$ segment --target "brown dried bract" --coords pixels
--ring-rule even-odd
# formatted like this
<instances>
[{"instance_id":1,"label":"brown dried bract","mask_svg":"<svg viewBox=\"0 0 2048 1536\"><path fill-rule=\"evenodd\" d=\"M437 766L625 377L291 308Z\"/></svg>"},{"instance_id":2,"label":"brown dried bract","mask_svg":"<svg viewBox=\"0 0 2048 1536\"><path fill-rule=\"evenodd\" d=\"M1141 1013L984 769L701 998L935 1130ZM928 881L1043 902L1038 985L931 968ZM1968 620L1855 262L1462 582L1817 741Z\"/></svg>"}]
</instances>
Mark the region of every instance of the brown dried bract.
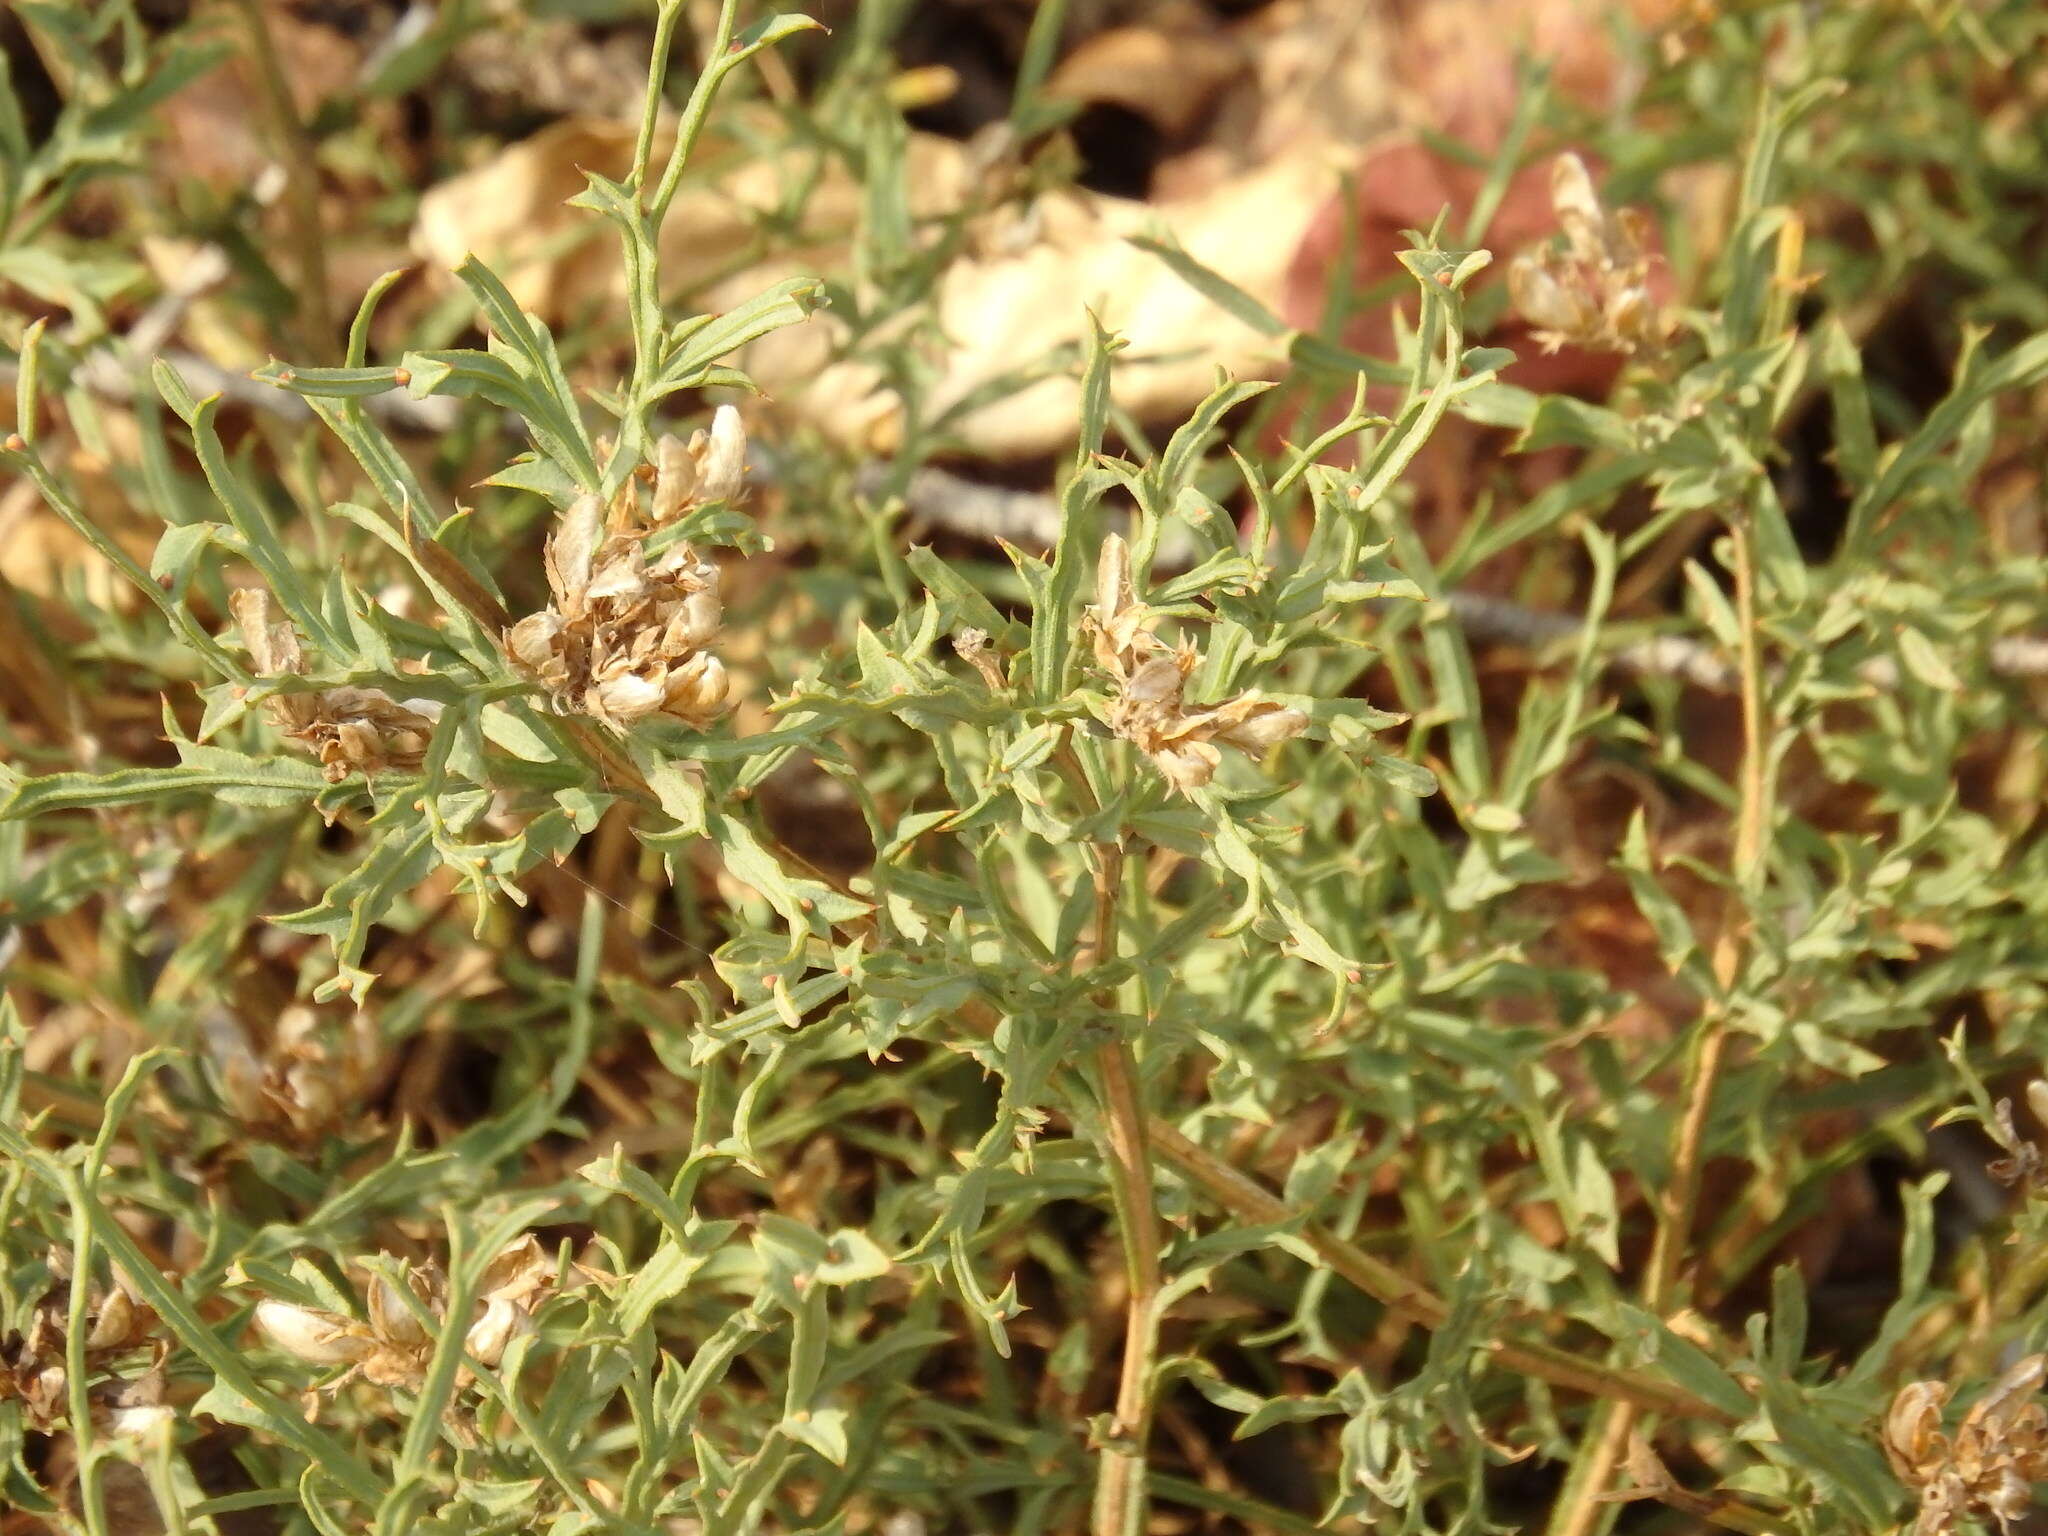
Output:
<instances>
[{"instance_id":1,"label":"brown dried bract","mask_svg":"<svg viewBox=\"0 0 2048 1536\"><path fill-rule=\"evenodd\" d=\"M1648 286L1652 260L1647 247L1648 228L1641 214L1634 209L1606 210L1595 192L1587 168L1576 154L1559 155L1552 169L1552 203L1565 245L1521 253L1509 266L1508 283L1516 310L1535 327L1535 337L1551 353L1568 344L1609 351L1630 352L1662 340L1666 325Z\"/></svg>"},{"instance_id":2,"label":"brown dried bract","mask_svg":"<svg viewBox=\"0 0 2048 1536\"><path fill-rule=\"evenodd\" d=\"M317 691L278 694L265 701L265 711L285 736L308 747L320 761L326 780L337 784L355 771L367 775L386 770L415 771L423 762L439 706L423 700L401 704L379 689L345 686ZM257 588L236 590L230 597L230 608L257 674L267 677L304 675L308 671L298 637L289 622L271 623L268 592Z\"/></svg>"},{"instance_id":3,"label":"brown dried bract","mask_svg":"<svg viewBox=\"0 0 2048 1536\"><path fill-rule=\"evenodd\" d=\"M2035 1354L2018 1361L1970 1409L1952 1439L1941 1431L1942 1410L1951 1392L1946 1384L1933 1381L1911 1382L1898 1392L1885 1420L1881 1443L1897 1477L1920 1495L1921 1505L1914 1536L1950 1536L1964 1520L1995 1520L2005 1530L2031 1507L2033 1485L2048 1477L2048 1413L2035 1397L2048 1373L2048 1355Z\"/></svg>"},{"instance_id":4,"label":"brown dried bract","mask_svg":"<svg viewBox=\"0 0 2048 1536\"><path fill-rule=\"evenodd\" d=\"M682 540L649 557L645 541L692 507L738 494L744 466L745 439L736 411L721 406L709 434L699 431L687 446L667 436L656 447L650 520L641 526L630 482L608 510L592 495L578 498L545 544L545 563L552 604L520 620L504 636L513 665L547 689L563 710L593 716L622 731L654 713L668 713L701 730L722 714L730 687L724 666L709 648L721 631L719 572Z\"/></svg>"},{"instance_id":5,"label":"brown dried bract","mask_svg":"<svg viewBox=\"0 0 2048 1536\"><path fill-rule=\"evenodd\" d=\"M1253 756L1302 733L1309 721L1304 713L1247 691L1214 706L1190 709L1184 698L1185 683L1202 658L1186 638L1171 648L1153 633L1160 615L1135 599L1127 544L1119 535L1104 540L1098 563L1096 601L1083 620L1098 663L1115 678L1119 690L1104 719L1113 731L1146 753L1172 786L1183 793L1209 783L1222 759L1216 743L1225 743Z\"/></svg>"}]
</instances>

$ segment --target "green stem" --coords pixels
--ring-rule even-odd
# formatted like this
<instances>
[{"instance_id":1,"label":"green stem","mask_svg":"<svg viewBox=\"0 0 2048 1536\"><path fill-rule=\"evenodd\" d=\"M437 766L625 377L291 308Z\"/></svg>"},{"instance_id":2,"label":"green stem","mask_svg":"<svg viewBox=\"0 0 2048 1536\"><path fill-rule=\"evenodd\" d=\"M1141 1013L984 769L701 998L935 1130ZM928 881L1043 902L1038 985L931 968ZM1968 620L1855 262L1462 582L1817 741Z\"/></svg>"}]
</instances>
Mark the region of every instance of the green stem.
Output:
<instances>
[{"instance_id":1,"label":"green stem","mask_svg":"<svg viewBox=\"0 0 2048 1536\"><path fill-rule=\"evenodd\" d=\"M1113 1427L1104 1444L1094 1512L1095 1536L1139 1536L1147 1526L1147 1447L1153 1414L1151 1386L1156 1355L1162 1238L1153 1183L1145 1113L1141 1101L1136 1060L1129 1041L1120 1035L1096 1048L1094 1064L1104 1108L1107 1167L1123 1245L1128 1284L1125 1336ZM1121 849L1105 842L1095 849L1096 924L1091 964L1113 961L1124 860Z\"/></svg>"},{"instance_id":2,"label":"green stem","mask_svg":"<svg viewBox=\"0 0 2048 1536\"><path fill-rule=\"evenodd\" d=\"M1122 1235L1129 1289L1124 1343L1114 1424L1104 1448L1095 1504L1096 1536L1138 1536L1147 1526L1147 1448L1153 1416L1151 1385L1156 1361L1161 1234L1154 1196L1144 1115L1136 1090L1135 1060L1127 1042L1119 1040L1098 1049L1095 1065L1105 1101L1111 1186Z\"/></svg>"},{"instance_id":3,"label":"green stem","mask_svg":"<svg viewBox=\"0 0 2048 1536\"><path fill-rule=\"evenodd\" d=\"M219 672L242 686L253 686L256 679L217 643L180 604L174 601L126 550L95 525L52 477L38 455L24 445L12 441L0 446L0 464L11 458L17 461L42 495L46 504L76 533L145 595L179 634L193 648Z\"/></svg>"},{"instance_id":4,"label":"green stem","mask_svg":"<svg viewBox=\"0 0 2048 1536\"><path fill-rule=\"evenodd\" d=\"M1297 1233L1333 1271L1404 1318L1428 1328L1442 1327L1451 1314L1448 1302L1399 1271L1307 1218L1249 1177L1156 1116L1147 1123L1149 1147L1205 1193L1248 1224L1283 1226ZM1588 1358L1576 1352L1544 1344L1493 1339L1482 1346L1505 1368L1599 1399L1618 1398L1660 1415L1729 1426L1738 1418L1664 1380Z\"/></svg>"},{"instance_id":5,"label":"green stem","mask_svg":"<svg viewBox=\"0 0 2048 1536\"><path fill-rule=\"evenodd\" d=\"M87 1343L91 1322L89 1303L91 1266L94 1246L90 1212L93 1193L82 1180L69 1185L71 1208L72 1264L66 1331L66 1383L78 1478L85 1523L89 1536L108 1536L104 1492L100 1476L101 1449L97 1446L91 1416Z\"/></svg>"},{"instance_id":6,"label":"green stem","mask_svg":"<svg viewBox=\"0 0 2048 1536\"><path fill-rule=\"evenodd\" d=\"M1705 1155L1705 1139L1728 1042L1726 1006L1718 1000L1709 1004L1689 1050L1679 1119L1672 1143L1672 1177L1665 1191L1642 1292L1643 1309L1662 1319L1672 1307L1681 1259L1694 1226ZM1732 865L1738 889L1755 897L1762 867L1767 808L1766 753L1762 665L1757 639L1755 558L1746 509L1729 522L1738 626L1743 742ZM1639 1407L1627 1401L1609 1401L1594 1414L1546 1536L1588 1536L1610 1524L1617 1506L1602 1500L1638 1426ZM1713 960L1723 991L1731 985L1740 964L1739 905L1731 900Z\"/></svg>"},{"instance_id":7,"label":"green stem","mask_svg":"<svg viewBox=\"0 0 2048 1536\"><path fill-rule=\"evenodd\" d=\"M650 224L657 232L680 183L682 172L706 121L711 102L731 63L728 57L737 20L738 0L722 0L719 18L701 71L677 126L676 138L660 183L652 201L646 205Z\"/></svg>"},{"instance_id":8,"label":"green stem","mask_svg":"<svg viewBox=\"0 0 2048 1536\"><path fill-rule=\"evenodd\" d=\"M654 139L675 29L682 13L682 0L661 0L650 59L649 76L637 141L630 185L637 195L644 190L651 159Z\"/></svg>"}]
</instances>

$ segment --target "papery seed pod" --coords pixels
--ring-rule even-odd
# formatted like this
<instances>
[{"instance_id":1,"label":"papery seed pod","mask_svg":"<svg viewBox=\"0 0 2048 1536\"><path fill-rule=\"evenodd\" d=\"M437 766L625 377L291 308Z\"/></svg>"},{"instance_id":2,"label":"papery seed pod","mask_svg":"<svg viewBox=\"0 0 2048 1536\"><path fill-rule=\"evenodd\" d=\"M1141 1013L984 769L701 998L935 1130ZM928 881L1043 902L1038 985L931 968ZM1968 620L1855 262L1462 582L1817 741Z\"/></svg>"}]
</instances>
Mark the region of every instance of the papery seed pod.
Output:
<instances>
[{"instance_id":1,"label":"papery seed pod","mask_svg":"<svg viewBox=\"0 0 2048 1536\"><path fill-rule=\"evenodd\" d=\"M297 634L289 622L272 623L270 619L270 594L262 588L242 588L229 593L229 607L255 671L264 676L299 674L306 670Z\"/></svg>"},{"instance_id":2,"label":"papery seed pod","mask_svg":"<svg viewBox=\"0 0 2048 1536\"><path fill-rule=\"evenodd\" d=\"M1125 683L1122 690L1123 699L1134 704L1155 704L1179 700L1186 675L1176 655L1155 656L1140 665Z\"/></svg>"},{"instance_id":3,"label":"papery seed pod","mask_svg":"<svg viewBox=\"0 0 2048 1536\"><path fill-rule=\"evenodd\" d=\"M2038 1123L2044 1127L2048 1127L2048 1080L2036 1079L2028 1083L2026 1090L2026 1097L2028 1104Z\"/></svg>"},{"instance_id":4,"label":"papery seed pod","mask_svg":"<svg viewBox=\"0 0 2048 1536\"><path fill-rule=\"evenodd\" d=\"M108 1293L98 1304L87 1339L87 1350L94 1351L121 1349L138 1341L147 1327L137 1328L142 1319L139 1310L123 1290L116 1288Z\"/></svg>"},{"instance_id":5,"label":"papery seed pod","mask_svg":"<svg viewBox=\"0 0 2048 1536\"><path fill-rule=\"evenodd\" d=\"M1654 303L1646 287L1637 282L1620 288L1609 295L1605 317L1606 325L1616 340L1632 344L1649 338L1654 321L1655 310Z\"/></svg>"},{"instance_id":6,"label":"papery seed pod","mask_svg":"<svg viewBox=\"0 0 2048 1536\"><path fill-rule=\"evenodd\" d=\"M1183 793L1205 786L1211 781L1220 762L1220 755L1214 747L1198 740L1182 740L1151 754L1152 761L1173 788Z\"/></svg>"},{"instance_id":7,"label":"papery seed pod","mask_svg":"<svg viewBox=\"0 0 2048 1536\"><path fill-rule=\"evenodd\" d=\"M282 1077L283 1096L287 1100L296 1120L308 1125L320 1125L333 1121L344 1104L345 1078L337 1074L329 1062L321 1061L303 1063L287 1068Z\"/></svg>"},{"instance_id":8,"label":"papery seed pod","mask_svg":"<svg viewBox=\"0 0 2048 1536\"><path fill-rule=\"evenodd\" d=\"M159 1403L116 1408L109 1416L105 1427L115 1437L148 1441L160 1435L166 1434L177 1421L177 1414L170 1406Z\"/></svg>"},{"instance_id":9,"label":"papery seed pod","mask_svg":"<svg viewBox=\"0 0 2048 1536\"><path fill-rule=\"evenodd\" d=\"M1577 329L1588 315L1585 306L1540 256L1525 252L1510 262L1507 275L1511 301L1520 317L1539 329L1551 332L1566 333Z\"/></svg>"},{"instance_id":10,"label":"papery seed pod","mask_svg":"<svg viewBox=\"0 0 2048 1536\"><path fill-rule=\"evenodd\" d=\"M1948 1388L1936 1380L1907 1383L1895 1396L1887 1414L1882 1437L1883 1446L1894 1470L1904 1480L1916 1482L1936 1463L1946 1455L1949 1445L1940 1431L1942 1408L1948 1397Z\"/></svg>"},{"instance_id":11,"label":"papery seed pod","mask_svg":"<svg viewBox=\"0 0 2048 1536\"><path fill-rule=\"evenodd\" d=\"M556 1262L534 1234L527 1233L507 1244L486 1265L479 1279L479 1294L487 1303L503 1299L523 1304L530 1296L554 1284Z\"/></svg>"},{"instance_id":12,"label":"papery seed pod","mask_svg":"<svg viewBox=\"0 0 2048 1536\"><path fill-rule=\"evenodd\" d=\"M465 1334L465 1349L486 1367L497 1367L512 1339L535 1332L535 1323L525 1308L509 1298L499 1298L490 1302L481 1318Z\"/></svg>"},{"instance_id":13,"label":"papery seed pod","mask_svg":"<svg viewBox=\"0 0 2048 1536\"><path fill-rule=\"evenodd\" d=\"M506 649L515 663L549 686L559 687L566 683L566 670L554 646L564 627L564 619L551 608L524 617L505 632ZM559 679L551 680L547 675L551 669L561 672Z\"/></svg>"},{"instance_id":14,"label":"papery seed pod","mask_svg":"<svg viewBox=\"0 0 2048 1536\"><path fill-rule=\"evenodd\" d=\"M723 619L722 602L714 589L707 588L688 593L680 602L663 639L663 654L673 656L708 646L718 637Z\"/></svg>"},{"instance_id":15,"label":"papery seed pod","mask_svg":"<svg viewBox=\"0 0 2048 1536\"><path fill-rule=\"evenodd\" d=\"M385 1343L408 1347L423 1345L431 1338L427 1327L414 1313L396 1284L381 1272L373 1272L368 1293L368 1306L371 1330L379 1340ZM407 1274L408 1287L416 1298L433 1310L433 1288L419 1269L408 1269Z\"/></svg>"},{"instance_id":16,"label":"papery seed pod","mask_svg":"<svg viewBox=\"0 0 2048 1536\"><path fill-rule=\"evenodd\" d=\"M1915 1525L1916 1536L1948 1536L1963 1517L1968 1501L1967 1494L1960 1479L1951 1474L1937 1476L1922 1489L1920 1506Z\"/></svg>"},{"instance_id":17,"label":"papery seed pod","mask_svg":"<svg viewBox=\"0 0 2048 1536\"><path fill-rule=\"evenodd\" d=\"M1128 544L1120 535L1110 534L1103 540L1098 557L1094 615L1098 622L1105 624L1134 601Z\"/></svg>"},{"instance_id":18,"label":"papery seed pod","mask_svg":"<svg viewBox=\"0 0 2048 1536\"><path fill-rule=\"evenodd\" d=\"M662 708L694 724L711 720L722 710L729 690L729 678L721 661L707 652L700 652L668 673Z\"/></svg>"},{"instance_id":19,"label":"papery seed pod","mask_svg":"<svg viewBox=\"0 0 2048 1536\"><path fill-rule=\"evenodd\" d=\"M698 467L684 442L671 434L665 434L656 442L654 455L655 483L651 504L651 520L657 528L678 516L693 497L698 485Z\"/></svg>"},{"instance_id":20,"label":"papery seed pod","mask_svg":"<svg viewBox=\"0 0 2048 1536\"><path fill-rule=\"evenodd\" d=\"M604 601L625 605L637 602L649 594L650 584L636 546L613 553L609 552L599 560L583 593L585 602L592 604Z\"/></svg>"},{"instance_id":21,"label":"papery seed pod","mask_svg":"<svg viewBox=\"0 0 2048 1536\"><path fill-rule=\"evenodd\" d=\"M743 424L737 408L722 404L715 412L708 436L700 444L693 439L692 446L698 472L696 498L702 502L731 501L741 490L745 467L746 439Z\"/></svg>"},{"instance_id":22,"label":"papery seed pod","mask_svg":"<svg viewBox=\"0 0 2048 1536\"><path fill-rule=\"evenodd\" d=\"M259 1330L276 1347L307 1363L325 1366L355 1363L368 1350L367 1341L344 1332L345 1325L333 1315L274 1299L265 1299L257 1303L254 1319Z\"/></svg>"},{"instance_id":23,"label":"papery seed pod","mask_svg":"<svg viewBox=\"0 0 2048 1536\"><path fill-rule=\"evenodd\" d=\"M589 712L622 729L664 708L664 690L661 683L637 672L624 672L595 684L586 696L586 706Z\"/></svg>"},{"instance_id":24,"label":"papery seed pod","mask_svg":"<svg viewBox=\"0 0 2048 1536\"><path fill-rule=\"evenodd\" d=\"M590 580L593 562L603 536L605 516L603 505L595 495L584 494L571 504L546 542L544 553L545 574L561 615L572 618L582 612L584 592Z\"/></svg>"},{"instance_id":25,"label":"papery seed pod","mask_svg":"<svg viewBox=\"0 0 2048 1536\"><path fill-rule=\"evenodd\" d=\"M68 1379L63 1366L50 1365L37 1372L28 1382L21 1396L31 1421L49 1422L65 1411L68 1392Z\"/></svg>"},{"instance_id":26,"label":"papery seed pod","mask_svg":"<svg viewBox=\"0 0 2048 1536\"><path fill-rule=\"evenodd\" d=\"M1299 709L1272 706L1218 733L1218 738L1253 755L1261 754L1278 744L1299 736L1309 725L1309 717Z\"/></svg>"},{"instance_id":27,"label":"papery seed pod","mask_svg":"<svg viewBox=\"0 0 2048 1536\"><path fill-rule=\"evenodd\" d=\"M2048 1378L2048 1354L2037 1353L2022 1358L2012 1364L1973 1407L1965 1420L1966 1426L1988 1425L2001 1440L2009 1426L2033 1405L2031 1400Z\"/></svg>"},{"instance_id":28,"label":"papery seed pod","mask_svg":"<svg viewBox=\"0 0 2048 1536\"><path fill-rule=\"evenodd\" d=\"M1584 161L1577 154L1568 152L1559 155L1553 162L1551 184L1553 209L1574 255L1582 261L1598 261L1606 255L1606 244L1602 236L1607 217Z\"/></svg>"}]
</instances>

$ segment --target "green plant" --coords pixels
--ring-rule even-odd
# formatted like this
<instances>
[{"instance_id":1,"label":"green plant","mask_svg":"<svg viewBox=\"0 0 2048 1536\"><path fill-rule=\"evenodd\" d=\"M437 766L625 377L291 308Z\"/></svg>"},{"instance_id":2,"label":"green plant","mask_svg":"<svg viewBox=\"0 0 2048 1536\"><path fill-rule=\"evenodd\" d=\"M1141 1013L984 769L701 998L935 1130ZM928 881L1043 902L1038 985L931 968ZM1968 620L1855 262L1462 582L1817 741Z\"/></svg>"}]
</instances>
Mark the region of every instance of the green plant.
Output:
<instances>
[{"instance_id":1,"label":"green plant","mask_svg":"<svg viewBox=\"0 0 2048 1536\"><path fill-rule=\"evenodd\" d=\"M857 282L794 278L725 313L671 320L657 238L720 89L807 22L723 5L664 155L660 105L682 0L662 0L631 170L576 199L619 237L629 350L610 376L527 313L482 262L458 270L487 344L369 355L389 277L369 288L337 367L270 364L258 377L308 402L365 501L309 495L322 479L228 442L221 407L159 361L152 383L185 432L145 441L142 483L167 524L146 566L97 520L44 448L51 387L77 412L91 327L23 329L8 466L149 605L76 602L94 637L62 657L160 691L164 753L80 765L59 732L12 725L23 764L0 766L8 919L51 937L17 964L0 1057L1 1420L12 1500L100 1536L136 1477L175 1529L219 1529L252 1510L315 1531L866 1530L909 1515L948 1529L1147 1531L1169 1507L1224 1529L1479 1529L1515 1498L1502 1469L1529 1457L1561 1474L1535 1517L1558 1536L1602 1531L1629 1497L1742 1532L1878 1530L1904 1507L1877 1426L1901 1384L1934 1373L1974 1390L2009 1343L2040 1344L2040 1264L1973 1236L1968 1260L1937 1254L1938 1172L1902 1182L1898 1277L1865 1327L1832 1327L1783 1253L1845 1171L1965 1099L2018 1165L2030 1148L1983 1082L2040 1059L2042 844L2023 789L2043 742L1996 646L2041 624L2040 561L1988 558L1964 511L1975 473L2048 369L2048 337L1964 338L1948 392L1917 416L1872 383L1826 266L1815 320L1800 303L1821 240L1802 197L1824 148L1873 180L1843 65L1882 43L1905 75L2028 26L2001 13L1960 40L1896 17L1724 19L1722 49L1673 66L1658 88L1698 96L1696 136L1646 136L1615 180L1647 182L1662 144L1741 145L1739 190L1698 303L1650 326L1634 242L1589 277L1627 290L1580 339L1636 349L1604 405L1506 382L1486 253L1413 238L1414 307L1389 360L1293 330L1167 243L1161 260L1276 340L1307 392L1227 379L1158 447L1112 404L1117 339L1095 331L1050 548L993 561L904 544L845 464L806 444L783 478L863 517L746 512L737 414L685 441L668 410L747 389L732 354L834 297L857 314L846 344L914 398L934 252L960 240L964 214L918 230L896 202L902 146L859 105L804 131L868 178ZM1405 473L1453 416L1574 454L1571 471L1519 505L1485 500L1436 552L1409 517ZM1580 622L1501 711L1455 600L1487 562L1512 554L1583 592ZM365 404L397 390L512 412L527 438L462 509ZM1651 638L1713 657L1733 697L1728 753L1689 722L1681 679L1652 665L1623 705L1607 678L1645 644L1616 593L1678 573ZM1831 552L1804 554L1776 478L1794 414L1825 396L1846 508ZM1182 1462L1198 1414L1312 1472L1313 1502ZM484 1041L485 1079L462 1114L400 1085L388 1125L359 1102L403 1046L441 1088L454 1038ZM1771 24L1804 29L1738 131L1713 88ZM1575 903L1630 925L1622 962L1585 963L1563 939ZM25 1448L65 1434L78 1470L68 1506L41 1489ZM2022 790L1968 797L1961 766L2003 737ZM1602 775L1643 786L1612 828L1574 829ZM836 865L788 796L857 827L858 855ZM821 557L748 594L748 566L801 539ZM1239 430L1253 406L1300 410L1297 448ZM1943 1053L1901 1047L1966 1006L1984 1019ZM20 1017L91 1018L53 1059ZM947 429L916 414L893 490ZM2000 289L1983 314L2027 317L2039 290ZM103 961L67 978L61 944Z\"/></svg>"}]
</instances>

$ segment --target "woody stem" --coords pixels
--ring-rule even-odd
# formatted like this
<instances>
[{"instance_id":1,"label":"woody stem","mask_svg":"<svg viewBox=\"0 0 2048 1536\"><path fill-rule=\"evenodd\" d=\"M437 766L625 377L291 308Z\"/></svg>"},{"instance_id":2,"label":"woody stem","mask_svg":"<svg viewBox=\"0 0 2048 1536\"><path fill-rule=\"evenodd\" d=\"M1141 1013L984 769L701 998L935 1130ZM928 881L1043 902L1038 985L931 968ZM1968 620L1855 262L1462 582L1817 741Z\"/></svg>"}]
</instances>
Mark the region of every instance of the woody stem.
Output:
<instances>
[{"instance_id":1,"label":"woody stem","mask_svg":"<svg viewBox=\"0 0 2048 1536\"><path fill-rule=\"evenodd\" d=\"M1106 1167L1124 1255L1127 1280L1124 1343L1112 1426L1103 1443L1093 1516L1093 1536L1140 1536L1147 1524L1147 1449L1153 1414L1151 1384L1156 1353L1163 1236L1157 1211L1147 1124L1134 1050L1119 1029L1093 1051L1092 1066L1102 1110ZM1088 856L1095 897L1092 940L1077 961L1078 968L1098 968L1115 960L1125 859L1120 843L1105 840L1092 845ZM1070 743L1062 742L1053 760L1084 803L1097 812L1102 806ZM1113 986L1097 993L1097 1004L1112 1015L1117 1004Z\"/></svg>"}]
</instances>

